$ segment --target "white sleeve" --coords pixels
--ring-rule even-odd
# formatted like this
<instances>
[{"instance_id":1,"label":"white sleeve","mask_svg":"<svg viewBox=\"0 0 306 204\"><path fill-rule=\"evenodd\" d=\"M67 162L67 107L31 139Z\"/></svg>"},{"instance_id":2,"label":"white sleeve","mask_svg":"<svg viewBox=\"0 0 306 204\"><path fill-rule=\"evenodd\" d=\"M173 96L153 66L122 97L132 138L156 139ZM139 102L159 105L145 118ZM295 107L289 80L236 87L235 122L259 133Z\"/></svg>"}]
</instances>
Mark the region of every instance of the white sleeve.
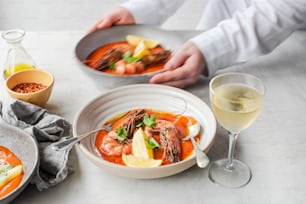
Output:
<instances>
[{"instance_id":1,"label":"white sleeve","mask_svg":"<svg viewBox=\"0 0 306 204\"><path fill-rule=\"evenodd\" d=\"M137 24L148 24L159 25L166 21L170 16L174 14L177 9L183 4L185 0L131 0L121 5L124 7L128 9L132 14Z\"/></svg>"},{"instance_id":2,"label":"white sleeve","mask_svg":"<svg viewBox=\"0 0 306 204\"><path fill-rule=\"evenodd\" d=\"M232 18L220 22L217 26L189 40L193 42L199 47L207 62L209 74L210 76L215 73L217 69L226 67L234 64L245 61L253 57L265 54L271 51L283 41L295 30L301 27L306 21L306 0L254 0L254 2L247 8L244 11L235 13Z\"/></svg>"}]
</instances>

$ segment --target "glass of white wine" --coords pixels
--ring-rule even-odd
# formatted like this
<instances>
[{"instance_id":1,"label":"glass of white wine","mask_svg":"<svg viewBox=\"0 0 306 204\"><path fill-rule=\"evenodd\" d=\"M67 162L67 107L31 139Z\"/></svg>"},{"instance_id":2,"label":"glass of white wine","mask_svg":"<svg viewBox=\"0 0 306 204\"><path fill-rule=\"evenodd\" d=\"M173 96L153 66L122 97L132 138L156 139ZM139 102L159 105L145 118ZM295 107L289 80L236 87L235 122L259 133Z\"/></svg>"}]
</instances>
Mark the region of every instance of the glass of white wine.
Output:
<instances>
[{"instance_id":1,"label":"glass of white wine","mask_svg":"<svg viewBox=\"0 0 306 204\"><path fill-rule=\"evenodd\" d=\"M242 73L226 73L215 76L211 81L209 85L211 105L216 118L219 124L227 130L229 135L229 149L227 158L215 161L210 164L209 171L209 176L210 180L225 187L234 188L238 188L246 185L251 179L252 174L250 168L244 163L234 158L234 153L235 147L239 133L250 126L256 119L261 109L265 90L264 86L261 80L254 76Z\"/></svg>"}]
</instances>

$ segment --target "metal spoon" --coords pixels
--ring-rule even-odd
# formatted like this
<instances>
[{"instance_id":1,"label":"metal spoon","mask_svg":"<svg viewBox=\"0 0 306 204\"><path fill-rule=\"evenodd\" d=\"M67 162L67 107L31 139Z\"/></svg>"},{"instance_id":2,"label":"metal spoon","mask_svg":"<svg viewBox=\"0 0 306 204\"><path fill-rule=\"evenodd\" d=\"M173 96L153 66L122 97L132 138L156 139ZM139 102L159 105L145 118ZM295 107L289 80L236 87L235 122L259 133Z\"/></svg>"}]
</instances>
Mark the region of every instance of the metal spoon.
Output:
<instances>
[{"instance_id":1,"label":"metal spoon","mask_svg":"<svg viewBox=\"0 0 306 204\"><path fill-rule=\"evenodd\" d=\"M189 134L182 140L186 140L190 139L193 145L196 157L197 164L200 168L204 168L208 165L210 160L209 159L207 155L201 150L199 146L196 142L194 138L196 136L197 136L200 131L201 127L199 123L196 123L196 124L189 126Z\"/></svg>"},{"instance_id":2,"label":"metal spoon","mask_svg":"<svg viewBox=\"0 0 306 204\"><path fill-rule=\"evenodd\" d=\"M51 145L53 149L57 151L66 150L72 148L73 144L74 146L75 144L96 132L103 130L111 131L111 124L109 124L109 125L101 127L97 129L87 132L76 137L73 137L63 141L59 141L52 144Z\"/></svg>"}]
</instances>

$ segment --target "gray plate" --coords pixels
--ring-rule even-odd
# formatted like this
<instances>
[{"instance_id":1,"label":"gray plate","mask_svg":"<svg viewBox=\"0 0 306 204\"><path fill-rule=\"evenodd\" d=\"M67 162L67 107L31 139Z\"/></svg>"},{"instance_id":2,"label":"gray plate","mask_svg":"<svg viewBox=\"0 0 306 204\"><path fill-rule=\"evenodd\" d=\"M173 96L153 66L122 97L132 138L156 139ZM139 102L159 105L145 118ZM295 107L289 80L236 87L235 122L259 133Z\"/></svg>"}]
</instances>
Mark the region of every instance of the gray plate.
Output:
<instances>
[{"instance_id":1,"label":"gray plate","mask_svg":"<svg viewBox=\"0 0 306 204\"><path fill-rule=\"evenodd\" d=\"M5 147L11 150L22 162L24 166L24 174L23 179L19 187L1 199L0 200L0 204L4 204L9 202L13 200L17 196L21 193L28 184L37 166L38 162L38 147L33 137L20 129L6 124L0 118L0 145Z\"/></svg>"}]
</instances>

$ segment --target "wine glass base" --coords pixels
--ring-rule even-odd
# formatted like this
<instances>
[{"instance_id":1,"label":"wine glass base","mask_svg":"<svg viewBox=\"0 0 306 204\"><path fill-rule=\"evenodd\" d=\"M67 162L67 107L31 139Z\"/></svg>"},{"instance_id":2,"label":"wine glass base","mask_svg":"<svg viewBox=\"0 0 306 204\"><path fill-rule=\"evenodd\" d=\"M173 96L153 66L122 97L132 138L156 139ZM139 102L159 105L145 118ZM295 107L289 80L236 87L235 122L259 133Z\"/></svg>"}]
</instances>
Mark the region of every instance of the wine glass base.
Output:
<instances>
[{"instance_id":1,"label":"wine glass base","mask_svg":"<svg viewBox=\"0 0 306 204\"><path fill-rule=\"evenodd\" d=\"M248 184L251 179L252 175L250 168L245 164L239 160L233 159L233 164L232 162L231 168L225 168L228 163L228 159L220 159L222 160L213 161L209 167L209 179L214 183L216 183L224 187L231 188L237 188L242 187Z\"/></svg>"}]
</instances>

